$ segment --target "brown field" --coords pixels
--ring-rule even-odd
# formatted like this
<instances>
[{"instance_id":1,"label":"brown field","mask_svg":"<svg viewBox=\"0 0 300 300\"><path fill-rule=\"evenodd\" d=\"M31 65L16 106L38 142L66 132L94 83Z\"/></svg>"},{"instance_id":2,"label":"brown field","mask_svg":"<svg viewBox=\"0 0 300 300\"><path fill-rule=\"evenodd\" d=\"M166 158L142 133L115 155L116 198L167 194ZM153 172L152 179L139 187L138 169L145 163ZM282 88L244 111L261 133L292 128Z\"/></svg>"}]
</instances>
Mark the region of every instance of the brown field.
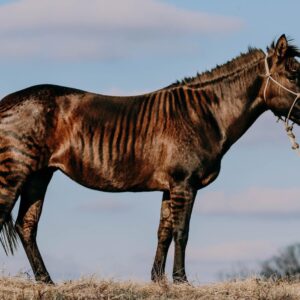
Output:
<instances>
[{"instance_id":1,"label":"brown field","mask_svg":"<svg viewBox=\"0 0 300 300\"><path fill-rule=\"evenodd\" d=\"M173 285L168 283L160 284L146 284L131 282L119 282L112 280L103 280L92 278L60 283L54 286L49 286L42 284L37 284L30 280L14 277L15 278L3 277L0 280L0 299L18 300L53 299L57 300L70 299L174 299L187 299L191 300L196 299L245 299L253 300L282 299L287 300L300 299L300 281L285 281L281 280L273 281L266 281L258 279L250 279L242 281L219 283L217 284L192 286L186 285Z\"/></svg>"}]
</instances>

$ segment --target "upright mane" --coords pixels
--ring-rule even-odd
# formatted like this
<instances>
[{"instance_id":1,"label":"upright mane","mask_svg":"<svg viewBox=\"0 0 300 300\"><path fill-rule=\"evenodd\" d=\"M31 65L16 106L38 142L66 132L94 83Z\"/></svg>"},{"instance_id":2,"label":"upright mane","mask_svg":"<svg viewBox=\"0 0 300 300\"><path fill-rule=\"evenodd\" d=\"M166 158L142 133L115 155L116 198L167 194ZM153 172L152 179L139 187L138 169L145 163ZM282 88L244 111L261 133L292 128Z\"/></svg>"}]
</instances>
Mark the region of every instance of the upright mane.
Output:
<instances>
[{"instance_id":1,"label":"upright mane","mask_svg":"<svg viewBox=\"0 0 300 300\"><path fill-rule=\"evenodd\" d=\"M218 65L210 71L206 71L202 73L198 73L193 77L186 77L183 79L175 82L167 87L169 88L181 86L199 87L200 88L220 81L227 78L234 76L238 74L242 71L247 71L255 65L259 59L263 58L265 54L262 50L255 48L249 47L248 52L242 53L237 57L233 59L222 65ZM289 44L288 48L287 55L291 57L300 57L300 52L299 48L292 44ZM273 41L267 49L268 53L274 51L275 47L275 42Z\"/></svg>"},{"instance_id":2,"label":"upright mane","mask_svg":"<svg viewBox=\"0 0 300 300\"><path fill-rule=\"evenodd\" d=\"M239 73L243 70L246 70L254 66L257 62L260 59L264 56L264 52L258 49L249 47L248 53L242 53L237 57L233 59L222 65L218 65L210 71L206 71L202 73L198 73L193 77L187 77L172 84L167 87L190 86L194 86L201 87L218 82L228 77L234 76L234 75Z\"/></svg>"}]
</instances>

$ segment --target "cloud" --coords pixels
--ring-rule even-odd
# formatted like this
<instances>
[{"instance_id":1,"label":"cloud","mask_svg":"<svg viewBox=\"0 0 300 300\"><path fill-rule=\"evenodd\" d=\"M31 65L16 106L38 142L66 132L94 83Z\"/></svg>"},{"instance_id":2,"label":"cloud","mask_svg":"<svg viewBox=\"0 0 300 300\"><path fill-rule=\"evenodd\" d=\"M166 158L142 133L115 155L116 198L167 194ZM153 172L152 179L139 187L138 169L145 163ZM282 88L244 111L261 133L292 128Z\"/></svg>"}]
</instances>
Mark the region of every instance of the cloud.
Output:
<instances>
[{"instance_id":1,"label":"cloud","mask_svg":"<svg viewBox=\"0 0 300 300\"><path fill-rule=\"evenodd\" d=\"M271 215L280 216L300 216L300 188L251 188L237 193L217 191L213 192L207 192L201 195L201 199L195 203L195 212L202 214L231 215L252 215L273 216Z\"/></svg>"},{"instance_id":2,"label":"cloud","mask_svg":"<svg viewBox=\"0 0 300 300\"><path fill-rule=\"evenodd\" d=\"M274 245L268 241L258 240L244 240L240 241L233 241L229 243L220 243L215 245L211 245L197 248L198 247L192 247L187 249L187 257L189 261L194 262L204 262L206 263L211 262L215 263L217 262L221 263L226 262L234 262L252 260L259 260L264 259L274 254Z\"/></svg>"},{"instance_id":3,"label":"cloud","mask_svg":"<svg viewBox=\"0 0 300 300\"><path fill-rule=\"evenodd\" d=\"M76 208L80 210L81 211L87 213L108 213L106 212L112 213L116 213L128 211L132 209L133 208L133 204L132 204L127 201L122 200L120 196L120 199L116 199L112 198L110 199L106 198L102 199L90 200L81 205L80 205Z\"/></svg>"},{"instance_id":4,"label":"cloud","mask_svg":"<svg viewBox=\"0 0 300 300\"><path fill-rule=\"evenodd\" d=\"M241 20L235 17L229 17L182 9L158 0L131 0L117 1L91 0L87 1L79 0L44 0L40 1L30 0L21 0L0 6L0 39L1 43L0 52L1 56L32 58L61 58L65 59L88 58L106 59L126 56L144 51L160 51L175 46L169 41L184 38L188 35L203 34L228 33L239 29L243 24Z\"/></svg>"},{"instance_id":5,"label":"cloud","mask_svg":"<svg viewBox=\"0 0 300 300\"><path fill-rule=\"evenodd\" d=\"M269 257L275 253L278 245L270 241L264 240L251 240L253 239L246 240L240 239L242 240L232 240L228 242L220 242L213 244L209 245L195 246L193 242L188 245L186 257L190 264L215 263L235 262L242 261L252 260L258 261ZM141 261L144 261L150 257L152 258L153 254L150 250L138 254L140 255L135 255L135 258ZM170 246L169 253L171 257L174 252L174 246L173 242Z\"/></svg>"}]
</instances>

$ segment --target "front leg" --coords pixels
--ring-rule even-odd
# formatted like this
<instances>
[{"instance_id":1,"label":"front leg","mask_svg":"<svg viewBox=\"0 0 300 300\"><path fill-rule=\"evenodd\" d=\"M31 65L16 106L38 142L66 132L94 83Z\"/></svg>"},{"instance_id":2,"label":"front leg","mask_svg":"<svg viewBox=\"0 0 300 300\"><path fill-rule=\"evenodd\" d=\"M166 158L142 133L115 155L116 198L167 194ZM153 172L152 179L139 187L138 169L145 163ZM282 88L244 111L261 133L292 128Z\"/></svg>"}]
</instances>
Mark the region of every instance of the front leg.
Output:
<instances>
[{"instance_id":1,"label":"front leg","mask_svg":"<svg viewBox=\"0 0 300 300\"><path fill-rule=\"evenodd\" d=\"M172 226L171 202L170 197L170 192L164 192L161 207L160 222L158 230L158 243L154 262L151 274L151 279L154 281L159 281L163 279L165 271L165 267L168 250L173 237L172 232L173 231Z\"/></svg>"},{"instance_id":2,"label":"front leg","mask_svg":"<svg viewBox=\"0 0 300 300\"><path fill-rule=\"evenodd\" d=\"M173 279L175 283L187 282L187 279L185 271L185 251L188 239L189 227L190 219L196 193L191 187L183 185L179 185L174 187L170 190L171 202L171 209L173 229L173 235L175 246L174 260L173 275Z\"/></svg>"}]
</instances>

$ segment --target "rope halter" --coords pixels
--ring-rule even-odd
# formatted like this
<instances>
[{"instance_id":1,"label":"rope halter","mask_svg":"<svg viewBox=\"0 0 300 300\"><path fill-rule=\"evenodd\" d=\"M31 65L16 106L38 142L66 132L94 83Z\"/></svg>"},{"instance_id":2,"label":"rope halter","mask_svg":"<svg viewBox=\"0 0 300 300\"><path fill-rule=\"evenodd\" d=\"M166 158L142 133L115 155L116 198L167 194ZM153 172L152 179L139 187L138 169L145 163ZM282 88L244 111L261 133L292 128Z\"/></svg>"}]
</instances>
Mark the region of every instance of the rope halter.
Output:
<instances>
[{"instance_id":1,"label":"rope halter","mask_svg":"<svg viewBox=\"0 0 300 300\"><path fill-rule=\"evenodd\" d=\"M293 95L295 96L295 98L284 121L285 125L285 129L292 146L292 149L296 151L299 156L300 156L300 149L299 145L296 141L295 135L294 134L292 130L293 130L293 124L290 125L289 122L292 111L295 105L300 97L300 93L297 93L291 90L284 86L272 77L271 73L269 68L267 58L268 60L268 56L266 53L265 58L265 65L267 81L264 90L264 99L266 103L266 93L270 80L272 81L281 88Z\"/></svg>"}]
</instances>

